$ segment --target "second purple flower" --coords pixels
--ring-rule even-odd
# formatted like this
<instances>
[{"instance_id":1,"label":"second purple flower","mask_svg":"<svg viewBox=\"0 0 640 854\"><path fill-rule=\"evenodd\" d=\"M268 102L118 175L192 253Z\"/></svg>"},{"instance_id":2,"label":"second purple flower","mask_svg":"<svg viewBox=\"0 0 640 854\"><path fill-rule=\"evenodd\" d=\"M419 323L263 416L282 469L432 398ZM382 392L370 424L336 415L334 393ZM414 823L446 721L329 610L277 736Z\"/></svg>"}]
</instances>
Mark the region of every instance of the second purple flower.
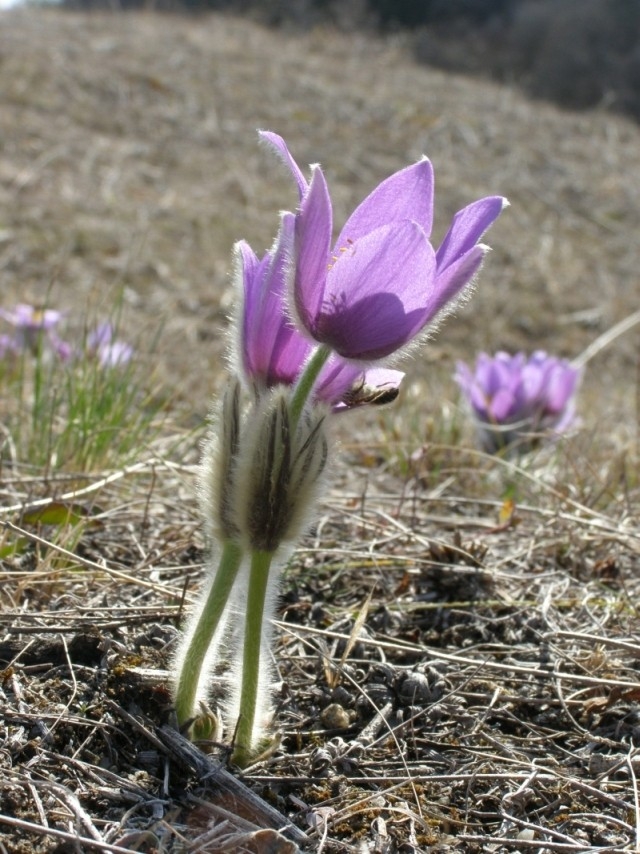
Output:
<instances>
[{"instance_id":1,"label":"second purple flower","mask_svg":"<svg viewBox=\"0 0 640 854\"><path fill-rule=\"evenodd\" d=\"M557 436L575 424L575 396L580 378L580 371L565 360L537 351L528 357L523 352L513 355L500 351L492 357L484 353L479 353L473 370L463 362L458 363L455 378L476 420L480 444L489 454L511 447L524 451L531 450L542 438Z\"/></svg>"}]
</instances>

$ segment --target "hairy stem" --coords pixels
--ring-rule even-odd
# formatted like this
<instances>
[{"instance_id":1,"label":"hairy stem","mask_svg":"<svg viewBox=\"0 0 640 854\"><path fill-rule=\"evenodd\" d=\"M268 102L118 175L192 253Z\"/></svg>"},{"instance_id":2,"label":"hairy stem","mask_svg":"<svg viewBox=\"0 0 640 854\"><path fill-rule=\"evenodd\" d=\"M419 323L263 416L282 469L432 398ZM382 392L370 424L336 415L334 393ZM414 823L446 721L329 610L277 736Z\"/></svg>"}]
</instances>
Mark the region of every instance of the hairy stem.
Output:
<instances>
[{"instance_id":1,"label":"hairy stem","mask_svg":"<svg viewBox=\"0 0 640 854\"><path fill-rule=\"evenodd\" d=\"M218 568L204 607L199 617L183 658L177 681L175 695L175 705L179 727L183 726L194 716L196 698L202 671L203 663L221 619L242 560L242 548L237 544L228 540L224 545Z\"/></svg>"},{"instance_id":2,"label":"hairy stem","mask_svg":"<svg viewBox=\"0 0 640 854\"><path fill-rule=\"evenodd\" d=\"M265 601L273 553L264 551L254 551L251 560L246 612L239 719L235 737L235 746L233 761L241 767L246 766L251 760L261 661Z\"/></svg>"},{"instance_id":3,"label":"hairy stem","mask_svg":"<svg viewBox=\"0 0 640 854\"><path fill-rule=\"evenodd\" d=\"M321 345L314 352L308 362L304 370L298 379L294 388L290 406L291 421L294 428L297 424L317 378L332 352L328 347Z\"/></svg>"}]
</instances>

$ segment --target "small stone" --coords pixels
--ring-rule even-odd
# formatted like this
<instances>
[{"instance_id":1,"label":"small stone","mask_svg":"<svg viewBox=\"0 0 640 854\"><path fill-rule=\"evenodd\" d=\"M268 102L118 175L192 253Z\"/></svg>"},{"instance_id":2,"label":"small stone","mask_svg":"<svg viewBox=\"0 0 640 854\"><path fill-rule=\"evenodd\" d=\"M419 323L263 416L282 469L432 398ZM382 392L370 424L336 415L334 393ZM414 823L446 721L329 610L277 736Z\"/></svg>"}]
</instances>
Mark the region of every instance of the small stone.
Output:
<instances>
[{"instance_id":1,"label":"small stone","mask_svg":"<svg viewBox=\"0 0 640 854\"><path fill-rule=\"evenodd\" d=\"M321 711L320 720L324 728L330 730L337 730L349 728L351 721L351 717L345 708L340 703L332 703Z\"/></svg>"},{"instance_id":2,"label":"small stone","mask_svg":"<svg viewBox=\"0 0 640 854\"><path fill-rule=\"evenodd\" d=\"M432 691L427 677L424 674L414 671L407 674L406 678L401 683L398 690L398 696L402 703L414 705L422 705L432 701Z\"/></svg>"}]
</instances>

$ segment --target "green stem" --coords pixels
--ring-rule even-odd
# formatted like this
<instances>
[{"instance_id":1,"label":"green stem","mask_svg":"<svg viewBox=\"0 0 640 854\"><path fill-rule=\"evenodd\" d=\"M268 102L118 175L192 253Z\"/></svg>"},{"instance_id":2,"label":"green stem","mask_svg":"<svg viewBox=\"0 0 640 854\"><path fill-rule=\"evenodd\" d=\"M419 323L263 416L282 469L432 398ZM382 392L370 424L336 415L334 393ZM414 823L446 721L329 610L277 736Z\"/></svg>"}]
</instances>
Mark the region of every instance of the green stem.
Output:
<instances>
[{"instance_id":1,"label":"green stem","mask_svg":"<svg viewBox=\"0 0 640 854\"><path fill-rule=\"evenodd\" d=\"M225 608L242 560L242 548L237 544L228 540L224 545L219 565L206 601L187 649L178 678L175 696L175 704L178 722L181 727L193 717L197 691L204 660Z\"/></svg>"},{"instance_id":2,"label":"green stem","mask_svg":"<svg viewBox=\"0 0 640 854\"><path fill-rule=\"evenodd\" d=\"M297 424L316 380L332 352L330 348L321 345L314 352L308 362L303 372L298 379L293 391L290 407L291 422L294 428Z\"/></svg>"},{"instance_id":3,"label":"green stem","mask_svg":"<svg viewBox=\"0 0 640 854\"><path fill-rule=\"evenodd\" d=\"M253 734L257 702L262 646L262 636L266 594L273 553L263 551L255 551L252 555L247 600L239 717L235 738L234 762L242 768L251 761Z\"/></svg>"}]
</instances>

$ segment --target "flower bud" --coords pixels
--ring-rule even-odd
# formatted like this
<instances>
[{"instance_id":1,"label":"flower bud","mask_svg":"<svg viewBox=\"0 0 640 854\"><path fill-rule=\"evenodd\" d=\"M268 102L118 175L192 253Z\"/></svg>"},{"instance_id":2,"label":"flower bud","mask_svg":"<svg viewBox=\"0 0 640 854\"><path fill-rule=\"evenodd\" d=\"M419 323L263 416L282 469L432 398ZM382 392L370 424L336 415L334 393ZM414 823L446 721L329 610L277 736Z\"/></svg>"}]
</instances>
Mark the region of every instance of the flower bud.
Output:
<instances>
[{"instance_id":1,"label":"flower bud","mask_svg":"<svg viewBox=\"0 0 640 854\"><path fill-rule=\"evenodd\" d=\"M238 540L239 530L235 517L235 505L234 501L235 485L235 473L240 445L241 420L240 399L240 382L234 377L228 384L219 403L213 419L213 425L203 444L203 457L199 474L199 491L202 510L208 535L225 540Z\"/></svg>"},{"instance_id":2,"label":"flower bud","mask_svg":"<svg viewBox=\"0 0 640 854\"><path fill-rule=\"evenodd\" d=\"M328 453L328 444L324 428L325 410L321 405L304 412L297 425L293 424L289 406L289 394L286 388L276 388L259 402L255 419L242 436L235 495L236 509L235 516L251 550L273 552L285 541L293 541L300 535L318 493Z\"/></svg>"}]
</instances>

